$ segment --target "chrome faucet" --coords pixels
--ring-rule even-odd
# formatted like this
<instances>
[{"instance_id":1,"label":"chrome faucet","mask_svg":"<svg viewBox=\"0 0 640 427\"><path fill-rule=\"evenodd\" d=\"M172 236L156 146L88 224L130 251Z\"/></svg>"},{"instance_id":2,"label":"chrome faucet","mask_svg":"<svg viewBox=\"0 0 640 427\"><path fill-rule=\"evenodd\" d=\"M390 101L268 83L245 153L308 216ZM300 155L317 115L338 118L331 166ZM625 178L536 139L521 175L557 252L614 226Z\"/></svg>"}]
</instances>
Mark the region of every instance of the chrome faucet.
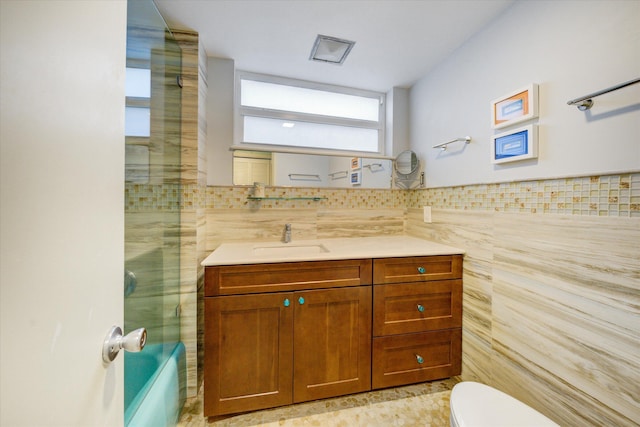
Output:
<instances>
[{"instance_id":1,"label":"chrome faucet","mask_svg":"<svg viewBox=\"0 0 640 427\"><path fill-rule=\"evenodd\" d=\"M285 224L284 234L283 241L285 243L290 243L291 241L291 224Z\"/></svg>"}]
</instances>

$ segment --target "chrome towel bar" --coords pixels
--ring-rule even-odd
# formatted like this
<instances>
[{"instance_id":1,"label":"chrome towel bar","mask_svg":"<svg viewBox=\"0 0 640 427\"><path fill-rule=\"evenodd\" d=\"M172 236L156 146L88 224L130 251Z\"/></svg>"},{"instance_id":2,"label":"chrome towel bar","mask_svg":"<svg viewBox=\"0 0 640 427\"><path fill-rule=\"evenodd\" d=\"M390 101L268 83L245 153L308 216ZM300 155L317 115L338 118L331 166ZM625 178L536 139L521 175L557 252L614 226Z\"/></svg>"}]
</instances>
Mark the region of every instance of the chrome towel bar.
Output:
<instances>
[{"instance_id":1,"label":"chrome towel bar","mask_svg":"<svg viewBox=\"0 0 640 427\"><path fill-rule=\"evenodd\" d=\"M446 150L448 145L455 142L463 141L467 144L469 144L471 140L471 136L467 136L465 137L457 138L453 140L439 144L433 146L432 148L440 148L444 151Z\"/></svg>"},{"instance_id":2,"label":"chrome towel bar","mask_svg":"<svg viewBox=\"0 0 640 427\"><path fill-rule=\"evenodd\" d=\"M609 88L596 92L571 100L566 103L569 105L577 105L577 107L580 111L584 111L590 109L593 105L592 98L614 91L634 84L640 83L640 77L635 79L631 80Z\"/></svg>"}]
</instances>

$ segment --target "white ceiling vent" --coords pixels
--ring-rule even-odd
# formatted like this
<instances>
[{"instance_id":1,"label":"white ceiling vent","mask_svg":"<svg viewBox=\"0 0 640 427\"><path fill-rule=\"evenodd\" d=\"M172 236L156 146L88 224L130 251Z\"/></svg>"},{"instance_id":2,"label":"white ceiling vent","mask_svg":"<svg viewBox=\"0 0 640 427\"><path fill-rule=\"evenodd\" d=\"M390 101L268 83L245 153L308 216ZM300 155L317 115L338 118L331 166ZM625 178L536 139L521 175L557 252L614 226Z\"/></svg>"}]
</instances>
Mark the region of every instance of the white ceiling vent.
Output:
<instances>
[{"instance_id":1,"label":"white ceiling vent","mask_svg":"<svg viewBox=\"0 0 640 427\"><path fill-rule=\"evenodd\" d=\"M356 42L328 36L318 35L316 39L309 58L311 60L336 64L342 64L353 47Z\"/></svg>"}]
</instances>

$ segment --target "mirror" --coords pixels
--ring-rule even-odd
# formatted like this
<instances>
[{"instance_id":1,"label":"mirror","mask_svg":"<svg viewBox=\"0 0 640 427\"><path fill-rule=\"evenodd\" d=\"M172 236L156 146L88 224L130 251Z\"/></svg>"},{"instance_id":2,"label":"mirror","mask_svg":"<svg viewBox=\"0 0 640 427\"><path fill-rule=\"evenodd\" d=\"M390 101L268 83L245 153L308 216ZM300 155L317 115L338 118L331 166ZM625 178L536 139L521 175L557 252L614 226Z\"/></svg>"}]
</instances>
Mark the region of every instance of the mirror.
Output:
<instances>
[{"instance_id":1,"label":"mirror","mask_svg":"<svg viewBox=\"0 0 640 427\"><path fill-rule=\"evenodd\" d=\"M400 153L396 158L394 168L396 172L395 183L396 186L401 188L408 189L414 188L417 183L423 186L423 177L424 173L419 174L420 168L420 163L417 155L412 151L408 150ZM418 177L420 174L420 179L418 182Z\"/></svg>"},{"instance_id":2,"label":"mirror","mask_svg":"<svg viewBox=\"0 0 640 427\"><path fill-rule=\"evenodd\" d=\"M233 154L233 185L252 185L257 182L270 186L299 187L345 188L391 189L392 160L360 157L345 157L326 155L302 154L235 150Z\"/></svg>"},{"instance_id":3,"label":"mirror","mask_svg":"<svg viewBox=\"0 0 640 427\"><path fill-rule=\"evenodd\" d=\"M270 186L297 187L391 189L394 185L401 188L412 188L418 180L418 173L420 169L420 162L415 152L409 150L401 152L394 160L384 159L323 155L235 150L233 154L233 185L252 185L257 182ZM397 172L394 180L392 176L392 167Z\"/></svg>"},{"instance_id":4,"label":"mirror","mask_svg":"<svg viewBox=\"0 0 640 427\"><path fill-rule=\"evenodd\" d=\"M408 150L399 154L396 159L395 164L395 169L398 174L403 175L410 175L414 173L418 169L419 163L417 156L413 151Z\"/></svg>"}]
</instances>

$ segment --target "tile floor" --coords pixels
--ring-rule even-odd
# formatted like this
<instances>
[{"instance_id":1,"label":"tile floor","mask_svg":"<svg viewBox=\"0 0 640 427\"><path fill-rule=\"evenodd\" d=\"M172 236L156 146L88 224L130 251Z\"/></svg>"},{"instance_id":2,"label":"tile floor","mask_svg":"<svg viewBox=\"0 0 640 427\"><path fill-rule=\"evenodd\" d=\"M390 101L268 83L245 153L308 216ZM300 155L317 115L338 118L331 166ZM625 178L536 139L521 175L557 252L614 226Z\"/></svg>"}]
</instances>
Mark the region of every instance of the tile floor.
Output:
<instances>
[{"instance_id":1,"label":"tile floor","mask_svg":"<svg viewBox=\"0 0 640 427\"><path fill-rule=\"evenodd\" d=\"M449 400L451 388L459 381L453 378L444 380L376 391L304 403L232 416L223 419L209 420L202 415L202 393L186 402L178 427L243 427L264 426L268 427L283 426L360 427L404 426L443 427L449 426Z\"/></svg>"}]
</instances>

